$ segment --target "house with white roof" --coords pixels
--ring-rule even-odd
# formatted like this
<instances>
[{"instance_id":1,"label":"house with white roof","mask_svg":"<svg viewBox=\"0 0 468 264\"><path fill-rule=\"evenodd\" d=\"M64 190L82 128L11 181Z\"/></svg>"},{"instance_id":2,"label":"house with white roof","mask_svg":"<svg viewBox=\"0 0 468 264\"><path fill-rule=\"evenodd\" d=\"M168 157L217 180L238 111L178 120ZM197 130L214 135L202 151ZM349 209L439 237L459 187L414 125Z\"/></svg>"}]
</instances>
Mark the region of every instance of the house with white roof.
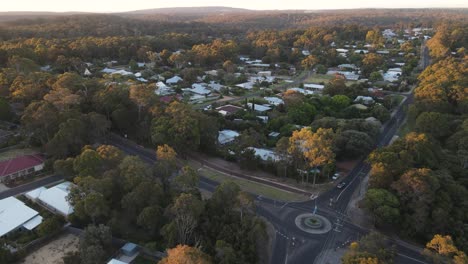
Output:
<instances>
[{"instance_id":1,"label":"house with white roof","mask_svg":"<svg viewBox=\"0 0 468 264\"><path fill-rule=\"evenodd\" d=\"M356 103L362 103L366 105L369 105L374 103L375 102L373 98L368 96L357 96L354 101Z\"/></svg>"},{"instance_id":2,"label":"house with white roof","mask_svg":"<svg viewBox=\"0 0 468 264\"><path fill-rule=\"evenodd\" d=\"M254 155L258 157L263 161L276 161L280 160L280 158L276 153L275 151L261 148L250 147L246 149L252 150L254 151Z\"/></svg>"},{"instance_id":3,"label":"house with white roof","mask_svg":"<svg viewBox=\"0 0 468 264\"><path fill-rule=\"evenodd\" d=\"M281 98L275 97L264 97L265 100L271 105L277 106L281 104L284 104L284 102Z\"/></svg>"},{"instance_id":4,"label":"house with white roof","mask_svg":"<svg viewBox=\"0 0 468 264\"><path fill-rule=\"evenodd\" d=\"M164 96L165 95L169 95L173 93L173 92L172 88L168 87L167 85L160 81L155 84L156 86L156 87L155 91L154 91L156 95Z\"/></svg>"},{"instance_id":5,"label":"house with white roof","mask_svg":"<svg viewBox=\"0 0 468 264\"><path fill-rule=\"evenodd\" d=\"M249 90L253 89L254 85L254 83L250 82L244 82L246 83L237 84L236 87L242 88L248 90Z\"/></svg>"},{"instance_id":6,"label":"house with white roof","mask_svg":"<svg viewBox=\"0 0 468 264\"><path fill-rule=\"evenodd\" d=\"M194 83L193 85L192 83L192 88L184 89L184 91L187 91L197 95L203 95L203 96L211 94L211 90L207 89L207 84L205 83Z\"/></svg>"},{"instance_id":7,"label":"house with white roof","mask_svg":"<svg viewBox=\"0 0 468 264\"><path fill-rule=\"evenodd\" d=\"M248 108L260 113L266 112L272 110L272 108L268 106L257 104L247 103Z\"/></svg>"},{"instance_id":8,"label":"house with white roof","mask_svg":"<svg viewBox=\"0 0 468 264\"><path fill-rule=\"evenodd\" d=\"M325 87L324 85L318 84L304 84L304 88L309 90L318 91L322 91Z\"/></svg>"},{"instance_id":9,"label":"house with white roof","mask_svg":"<svg viewBox=\"0 0 468 264\"><path fill-rule=\"evenodd\" d=\"M220 130L218 136L218 143L222 145L229 143L235 140L240 135L237 131L231 130Z\"/></svg>"},{"instance_id":10,"label":"house with white roof","mask_svg":"<svg viewBox=\"0 0 468 264\"><path fill-rule=\"evenodd\" d=\"M309 90L307 90L300 88L291 88L287 90L289 91L293 91L306 95L310 95L314 94L314 92Z\"/></svg>"},{"instance_id":11,"label":"house with white roof","mask_svg":"<svg viewBox=\"0 0 468 264\"><path fill-rule=\"evenodd\" d=\"M67 199L67 197L73 184L70 182L64 182L57 185L47 189L48 188L41 187L30 192L26 193L26 197L42 205L51 211L62 215L68 217L74 210Z\"/></svg>"},{"instance_id":12,"label":"house with white roof","mask_svg":"<svg viewBox=\"0 0 468 264\"><path fill-rule=\"evenodd\" d=\"M335 50L339 53L346 53L350 50L346 49L339 48Z\"/></svg>"},{"instance_id":13,"label":"house with white roof","mask_svg":"<svg viewBox=\"0 0 468 264\"><path fill-rule=\"evenodd\" d=\"M129 76L134 75L133 73L125 70L117 70L115 71L110 73L111 75L115 75L118 74L124 76Z\"/></svg>"},{"instance_id":14,"label":"house with white roof","mask_svg":"<svg viewBox=\"0 0 468 264\"><path fill-rule=\"evenodd\" d=\"M166 80L166 84L173 85L178 84L176 83L180 82L184 80L182 78L178 76L175 76Z\"/></svg>"},{"instance_id":15,"label":"house with white roof","mask_svg":"<svg viewBox=\"0 0 468 264\"><path fill-rule=\"evenodd\" d=\"M14 197L10 197L0 200L0 237L7 235L13 231L21 229L32 230L42 223L43 218L39 214L38 212L27 206L21 201Z\"/></svg>"},{"instance_id":16,"label":"house with white roof","mask_svg":"<svg viewBox=\"0 0 468 264\"><path fill-rule=\"evenodd\" d=\"M102 70L100 71L103 73L110 74L115 72L118 70L109 68L105 67L107 68L105 68Z\"/></svg>"}]
</instances>

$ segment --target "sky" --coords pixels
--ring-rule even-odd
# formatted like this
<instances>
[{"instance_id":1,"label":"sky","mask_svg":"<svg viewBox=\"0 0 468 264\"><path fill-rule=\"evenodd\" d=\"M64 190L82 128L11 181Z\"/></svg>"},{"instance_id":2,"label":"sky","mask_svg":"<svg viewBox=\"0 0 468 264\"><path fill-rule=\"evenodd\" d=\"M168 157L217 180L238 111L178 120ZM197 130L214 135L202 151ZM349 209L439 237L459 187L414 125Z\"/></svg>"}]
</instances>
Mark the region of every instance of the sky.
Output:
<instances>
[{"instance_id":1,"label":"sky","mask_svg":"<svg viewBox=\"0 0 468 264\"><path fill-rule=\"evenodd\" d=\"M182 7L205 6L222 6L243 8L261 10L286 9L338 9L361 8L429 8L433 7L468 8L468 0L364 0L330 0L326 1L320 0L229 0L173 0L169 1L155 0L48 0L3 0L0 6L0 11L52 11L56 12L73 11L98 12L119 12L146 9L166 7Z\"/></svg>"}]
</instances>

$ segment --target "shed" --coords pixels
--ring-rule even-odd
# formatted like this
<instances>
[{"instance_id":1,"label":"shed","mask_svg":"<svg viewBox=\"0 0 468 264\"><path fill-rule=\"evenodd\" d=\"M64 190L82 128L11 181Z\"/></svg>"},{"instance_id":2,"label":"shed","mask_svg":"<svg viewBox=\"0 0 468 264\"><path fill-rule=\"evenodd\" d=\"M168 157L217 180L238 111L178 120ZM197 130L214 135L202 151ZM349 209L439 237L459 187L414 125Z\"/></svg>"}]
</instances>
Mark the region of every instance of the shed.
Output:
<instances>
[{"instance_id":1,"label":"shed","mask_svg":"<svg viewBox=\"0 0 468 264\"><path fill-rule=\"evenodd\" d=\"M137 253L138 249L138 245L137 245L133 243L127 242L121 249L122 253L127 256L131 256Z\"/></svg>"}]
</instances>

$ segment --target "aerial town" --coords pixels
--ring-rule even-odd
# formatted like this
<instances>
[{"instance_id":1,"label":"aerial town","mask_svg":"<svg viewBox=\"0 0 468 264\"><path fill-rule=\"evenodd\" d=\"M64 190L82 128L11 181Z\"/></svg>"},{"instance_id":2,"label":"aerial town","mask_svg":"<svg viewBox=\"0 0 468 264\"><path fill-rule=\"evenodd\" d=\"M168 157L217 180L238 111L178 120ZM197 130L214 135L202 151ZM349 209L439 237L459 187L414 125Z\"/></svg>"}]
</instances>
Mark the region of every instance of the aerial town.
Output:
<instances>
[{"instance_id":1,"label":"aerial town","mask_svg":"<svg viewBox=\"0 0 468 264\"><path fill-rule=\"evenodd\" d=\"M468 32L468 9L364 9L316 11L256 10L222 7L162 8L118 13L0 12L0 264L148 264L221 264L254 263L377 264L468 263Z\"/></svg>"}]
</instances>

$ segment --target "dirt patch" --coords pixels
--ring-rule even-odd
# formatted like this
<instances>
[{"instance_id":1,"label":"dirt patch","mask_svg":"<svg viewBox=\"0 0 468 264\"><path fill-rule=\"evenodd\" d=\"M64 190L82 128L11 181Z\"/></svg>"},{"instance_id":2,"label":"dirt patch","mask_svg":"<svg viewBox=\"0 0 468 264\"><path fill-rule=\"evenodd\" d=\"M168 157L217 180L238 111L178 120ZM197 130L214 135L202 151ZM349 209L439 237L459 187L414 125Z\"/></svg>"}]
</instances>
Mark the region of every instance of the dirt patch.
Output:
<instances>
[{"instance_id":1,"label":"dirt patch","mask_svg":"<svg viewBox=\"0 0 468 264\"><path fill-rule=\"evenodd\" d=\"M66 253L76 251L78 248L79 239L76 235L70 234L65 234L52 241L36 250L27 256L22 263L25 264L61 264L63 263L62 259Z\"/></svg>"}]
</instances>

